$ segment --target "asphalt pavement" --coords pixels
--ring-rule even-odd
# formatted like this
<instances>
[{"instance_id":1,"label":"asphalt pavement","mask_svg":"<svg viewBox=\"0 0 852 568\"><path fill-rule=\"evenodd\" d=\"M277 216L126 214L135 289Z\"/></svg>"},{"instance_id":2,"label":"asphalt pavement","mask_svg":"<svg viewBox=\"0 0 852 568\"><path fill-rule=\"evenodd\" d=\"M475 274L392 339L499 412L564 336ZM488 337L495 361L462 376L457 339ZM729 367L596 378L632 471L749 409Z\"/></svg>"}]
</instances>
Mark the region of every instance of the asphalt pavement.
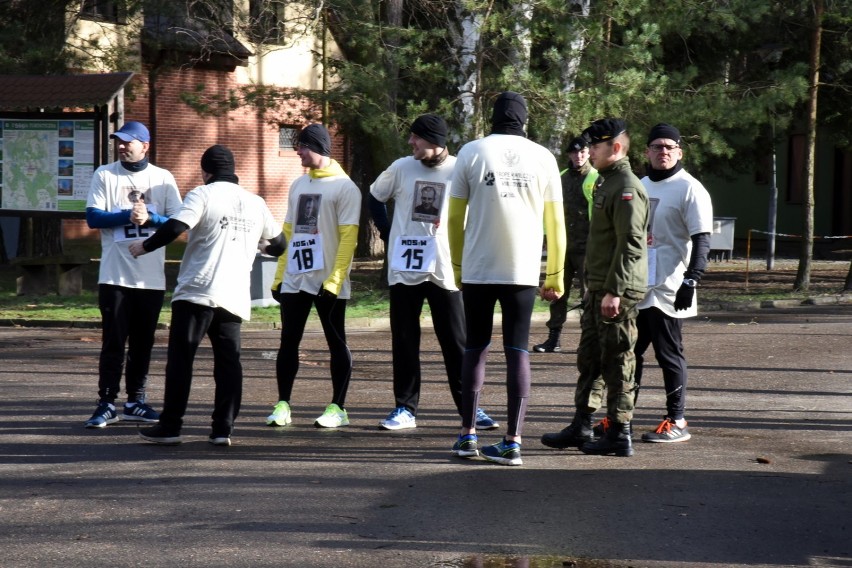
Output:
<instances>
[{"instance_id":1,"label":"asphalt pavement","mask_svg":"<svg viewBox=\"0 0 852 568\"><path fill-rule=\"evenodd\" d=\"M246 328L243 335L244 401L231 448L207 444L212 403L212 356L207 343L200 349L182 446L164 447L139 442L136 425L119 423L100 430L82 428L96 404L99 329L0 327L0 566L375 567L715 567L852 566L852 304L710 312L685 323L685 346L690 368L687 420L693 439L681 444L636 444L634 458L587 456L575 450L554 451L539 444L541 434L563 428L571 415L579 325L573 317L563 335L563 353L531 355L533 384L523 447L524 466L509 467L455 458L449 453L459 423L448 392L438 345L426 324L422 347L424 382L417 429L386 433L376 425L392 408L390 334L382 322L351 322L348 337L355 364L347 405L352 425L334 432L312 426L331 396L327 350L322 334L313 327L305 336L293 399L294 424L272 429L263 422L277 398L274 373L278 331ZM634 424L636 438L657 425L665 410L661 373L650 356ZM504 361L497 334L490 357L483 406L501 422L505 421ZM157 334L148 401L161 406L167 330ZM480 433L481 443L496 443L500 430ZM544 324L535 322L533 344L545 338Z\"/></svg>"}]
</instances>

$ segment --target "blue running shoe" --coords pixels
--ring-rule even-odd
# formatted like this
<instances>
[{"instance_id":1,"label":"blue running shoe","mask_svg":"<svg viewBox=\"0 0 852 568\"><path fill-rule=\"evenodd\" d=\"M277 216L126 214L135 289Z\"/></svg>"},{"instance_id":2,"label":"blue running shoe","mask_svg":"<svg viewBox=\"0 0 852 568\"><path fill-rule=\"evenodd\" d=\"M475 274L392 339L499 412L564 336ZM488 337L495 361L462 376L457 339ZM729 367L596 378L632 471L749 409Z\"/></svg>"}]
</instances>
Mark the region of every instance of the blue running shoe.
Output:
<instances>
[{"instance_id":1,"label":"blue running shoe","mask_svg":"<svg viewBox=\"0 0 852 568\"><path fill-rule=\"evenodd\" d=\"M484 447L481 452L482 457L489 461L503 465L515 466L522 465L521 452L520 444L513 442L508 442L505 438L497 444Z\"/></svg>"},{"instance_id":2,"label":"blue running shoe","mask_svg":"<svg viewBox=\"0 0 852 568\"><path fill-rule=\"evenodd\" d=\"M87 428L103 428L109 424L113 424L119 420L114 405L106 402L100 402L97 408L91 417L83 424Z\"/></svg>"},{"instance_id":3,"label":"blue running shoe","mask_svg":"<svg viewBox=\"0 0 852 568\"><path fill-rule=\"evenodd\" d=\"M125 403L123 413L121 417L123 421L133 422L154 423L159 422L159 413L144 402L138 402L134 403Z\"/></svg>"},{"instance_id":4,"label":"blue running shoe","mask_svg":"<svg viewBox=\"0 0 852 568\"><path fill-rule=\"evenodd\" d=\"M386 419L380 421L379 426L385 429L390 430L410 429L416 427L416 420L414 415L405 407L398 407L391 412Z\"/></svg>"},{"instance_id":5,"label":"blue running shoe","mask_svg":"<svg viewBox=\"0 0 852 568\"><path fill-rule=\"evenodd\" d=\"M460 435L452 448L452 453L459 457L467 458L470 457L476 457L479 455L477 434L468 434L466 435Z\"/></svg>"},{"instance_id":6,"label":"blue running shoe","mask_svg":"<svg viewBox=\"0 0 852 568\"><path fill-rule=\"evenodd\" d=\"M499 424L485 413L484 409L477 408L475 420L475 426L477 430L488 430L495 429L499 428Z\"/></svg>"}]
</instances>

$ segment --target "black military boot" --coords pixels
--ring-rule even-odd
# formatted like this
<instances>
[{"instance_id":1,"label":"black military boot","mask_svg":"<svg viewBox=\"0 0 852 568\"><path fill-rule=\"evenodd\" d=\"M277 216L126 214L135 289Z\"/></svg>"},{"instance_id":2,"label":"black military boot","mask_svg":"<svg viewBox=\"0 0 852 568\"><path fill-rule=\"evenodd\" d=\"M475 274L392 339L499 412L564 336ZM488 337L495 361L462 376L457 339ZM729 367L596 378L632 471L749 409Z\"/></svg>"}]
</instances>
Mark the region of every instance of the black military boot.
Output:
<instances>
[{"instance_id":1,"label":"black military boot","mask_svg":"<svg viewBox=\"0 0 852 568\"><path fill-rule=\"evenodd\" d=\"M629 457L633 455L630 423L618 423L613 421L609 421L609 426L606 432L605 436L595 441L586 443L580 448L583 453L591 455L613 455L623 457Z\"/></svg>"},{"instance_id":2,"label":"black military boot","mask_svg":"<svg viewBox=\"0 0 852 568\"><path fill-rule=\"evenodd\" d=\"M536 352L560 352L561 350L560 337L562 329L561 327L550 329L548 339L543 343L535 345L532 349Z\"/></svg>"},{"instance_id":3,"label":"black military boot","mask_svg":"<svg viewBox=\"0 0 852 568\"><path fill-rule=\"evenodd\" d=\"M546 433L541 438L541 443L546 446L558 449L563 449L571 447L579 448L588 442L591 442L595 440L592 430L592 414L577 412L574 417L570 425L556 433Z\"/></svg>"}]
</instances>

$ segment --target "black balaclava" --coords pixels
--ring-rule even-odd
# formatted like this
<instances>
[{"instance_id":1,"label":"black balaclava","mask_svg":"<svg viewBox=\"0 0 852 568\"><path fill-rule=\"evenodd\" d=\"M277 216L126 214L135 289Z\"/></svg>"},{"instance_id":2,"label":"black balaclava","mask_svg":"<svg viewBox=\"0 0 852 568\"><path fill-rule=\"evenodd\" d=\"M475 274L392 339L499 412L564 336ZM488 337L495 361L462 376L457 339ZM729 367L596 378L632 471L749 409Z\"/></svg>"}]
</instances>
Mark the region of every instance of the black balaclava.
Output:
<instances>
[{"instance_id":1,"label":"black balaclava","mask_svg":"<svg viewBox=\"0 0 852 568\"><path fill-rule=\"evenodd\" d=\"M526 137L524 126L527 120L528 115L526 102L523 96L515 92L507 91L500 94L495 101L491 119L492 127L491 134L508 134Z\"/></svg>"},{"instance_id":2,"label":"black balaclava","mask_svg":"<svg viewBox=\"0 0 852 568\"><path fill-rule=\"evenodd\" d=\"M238 178L235 174L235 161L232 152L226 147L222 145L214 145L207 149L204 153L201 159L201 166L203 171L214 176L206 183L212 183L218 181L230 182L235 184L239 182Z\"/></svg>"}]
</instances>

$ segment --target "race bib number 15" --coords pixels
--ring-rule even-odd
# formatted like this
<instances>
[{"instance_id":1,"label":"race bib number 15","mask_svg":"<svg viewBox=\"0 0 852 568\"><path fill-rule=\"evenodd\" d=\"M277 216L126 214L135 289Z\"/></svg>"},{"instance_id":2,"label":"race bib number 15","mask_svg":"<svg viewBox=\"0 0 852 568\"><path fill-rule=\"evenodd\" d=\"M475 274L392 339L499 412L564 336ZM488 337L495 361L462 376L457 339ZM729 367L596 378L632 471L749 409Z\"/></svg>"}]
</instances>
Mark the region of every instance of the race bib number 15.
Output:
<instances>
[{"instance_id":1,"label":"race bib number 15","mask_svg":"<svg viewBox=\"0 0 852 568\"><path fill-rule=\"evenodd\" d=\"M300 274L320 270L324 268L324 261L321 234L295 234L290 241L286 254L288 254L287 268L287 272L291 274Z\"/></svg>"},{"instance_id":2,"label":"race bib number 15","mask_svg":"<svg viewBox=\"0 0 852 568\"><path fill-rule=\"evenodd\" d=\"M391 269L395 271L410 272L426 272L431 273L435 271L436 261L436 241L434 236L419 236L415 237L405 236L398 236L394 248L394 254L391 260Z\"/></svg>"}]
</instances>

